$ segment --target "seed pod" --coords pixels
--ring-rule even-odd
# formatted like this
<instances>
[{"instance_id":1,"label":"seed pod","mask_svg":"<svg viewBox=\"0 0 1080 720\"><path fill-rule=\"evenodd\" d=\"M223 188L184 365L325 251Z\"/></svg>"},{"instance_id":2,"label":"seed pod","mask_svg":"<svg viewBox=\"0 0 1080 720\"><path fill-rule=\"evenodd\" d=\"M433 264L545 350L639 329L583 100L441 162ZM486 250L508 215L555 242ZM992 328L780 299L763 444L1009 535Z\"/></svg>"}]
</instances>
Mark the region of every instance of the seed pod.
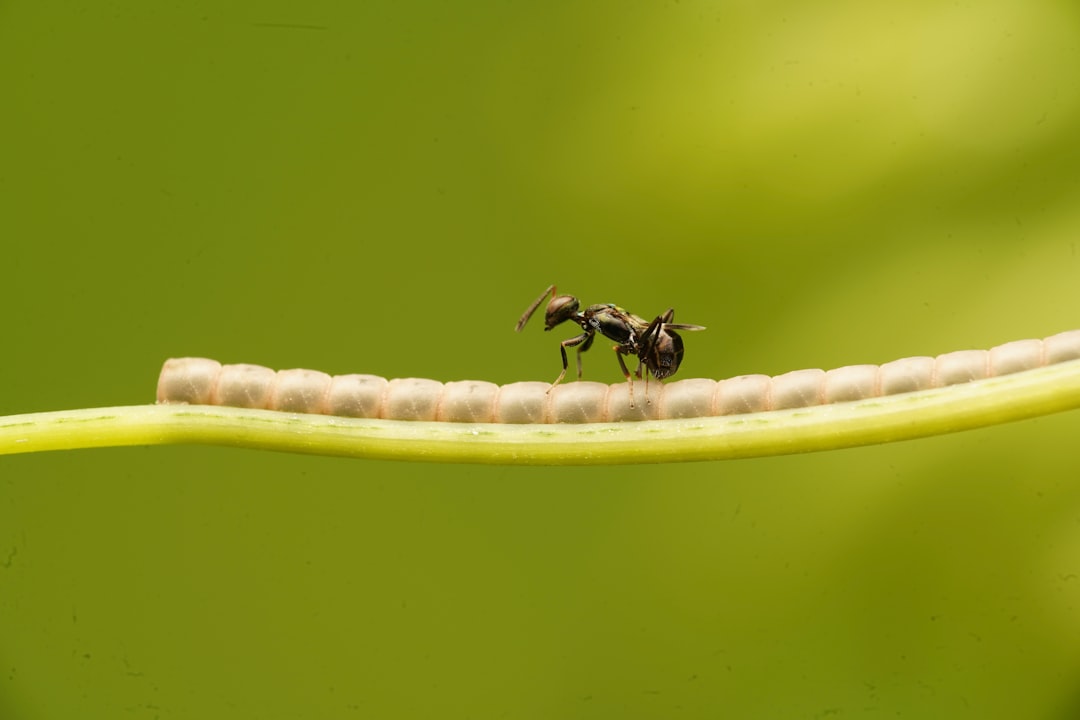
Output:
<instances>
[{"instance_id":1,"label":"seed pod","mask_svg":"<svg viewBox=\"0 0 1080 720\"><path fill-rule=\"evenodd\" d=\"M225 365L203 358L167 359L159 379L156 398L159 403L211 404L364 418L475 423L594 423L744 414L866 399L963 383L1080 359L1080 329L1042 339L1010 342L988 350L965 350L931 357L911 357L879 365L855 365L828 370L799 370L777 376L747 375L722 380L692 379L667 383L634 381L632 403L630 383L574 382L553 386L537 382L522 382L501 386L479 381L442 382L412 378L388 380L372 375L344 375L333 377L318 371L293 369L278 372L250 364Z\"/></svg>"}]
</instances>

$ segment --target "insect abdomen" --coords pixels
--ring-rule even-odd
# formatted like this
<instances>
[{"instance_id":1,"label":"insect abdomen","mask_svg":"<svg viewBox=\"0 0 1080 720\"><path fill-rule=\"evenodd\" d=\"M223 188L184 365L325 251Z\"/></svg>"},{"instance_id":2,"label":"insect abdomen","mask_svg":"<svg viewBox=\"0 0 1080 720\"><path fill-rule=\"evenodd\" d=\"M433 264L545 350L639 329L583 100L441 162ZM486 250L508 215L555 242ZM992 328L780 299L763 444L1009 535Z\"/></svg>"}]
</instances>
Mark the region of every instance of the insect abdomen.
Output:
<instances>
[{"instance_id":1,"label":"insect abdomen","mask_svg":"<svg viewBox=\"0 0 1080 720\"><path fill-rule=\"evenodd\" d=\"M169 359L162 368L157 391L157 402L221 405L366 418L431 421L497 423L578 423L702 417L760 412L858 400L957 384L990 377L1005 375L1080 358L1080 329L1037 340L1014 341L988 350L967 350L932 357L911 357L880 365L854 365L826 371L816 369L800 370L777 376L749 375L720 380L694 379L648 385L648 403L644 382L635 382L636 403L630 404L629 383L576 382L553 387L543 382L519 382L502 386L480 381L441 382L414 378L388 380L372 375L331 375L313 370L274 370L256 365L226 365L204 358Z\"/></svg>"}]
</instances>

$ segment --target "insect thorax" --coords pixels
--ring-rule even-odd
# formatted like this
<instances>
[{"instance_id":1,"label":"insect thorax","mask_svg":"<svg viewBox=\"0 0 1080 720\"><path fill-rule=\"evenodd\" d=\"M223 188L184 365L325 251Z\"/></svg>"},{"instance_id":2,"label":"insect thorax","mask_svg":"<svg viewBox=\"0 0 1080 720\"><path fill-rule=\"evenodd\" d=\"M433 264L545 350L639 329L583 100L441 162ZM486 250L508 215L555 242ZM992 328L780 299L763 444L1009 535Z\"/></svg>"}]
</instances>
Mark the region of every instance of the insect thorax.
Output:
<instances>
[{"instance_id":1,"label":"insect thorax","mask_svg":"<svg viewBox=\"0 0 1080 720\"><path fill-rule=\"evenodd\" d=\"M606 337L620 344L632 343L636 341L636 329L633 316L614 305L606 304L589 306L583 313L584 319L591 327Z\"/></svg>"}]
</instances>

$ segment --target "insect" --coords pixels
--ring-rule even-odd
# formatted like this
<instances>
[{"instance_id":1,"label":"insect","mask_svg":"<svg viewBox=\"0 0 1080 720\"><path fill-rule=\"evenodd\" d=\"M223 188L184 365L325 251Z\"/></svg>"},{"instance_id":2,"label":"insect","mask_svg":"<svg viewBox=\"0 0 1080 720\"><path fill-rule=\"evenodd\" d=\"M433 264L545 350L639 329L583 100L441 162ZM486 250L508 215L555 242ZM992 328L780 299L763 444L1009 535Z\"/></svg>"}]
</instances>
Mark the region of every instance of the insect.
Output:
<instances>
[{"instance_id":1,"label":"insect","mask_svg":"<svg viewBox=\"0 0 1080 720\"><path fill-rule=\"evenodd\" d=\"M577 347L577 363L578 379L582 376L581 354L591 347L598 332L616 343L613 348L624 376L630 384L632 401L633 380L623 358L624 354L636 356L639 362L633 377L641 379L643 367L646 371L646 399L648 374L660 380L676 374L684 355L683 340L675 330L705 330L704 326L672 323L674 312L673 307L649 322L613 304L590 305L581 311L577 297L569 295L557 295L556 285L551 285L529 306L515 327L519 333L543 301L550 295L545 315L545 331L549 331L563 322L571 321L577 323L583 330L582 334L560 342L563 370L552 384L553 388L563 380L568 369L567 347Z\"/></svg>"},{"instance_id":2,"label":"insect","mask_svg":"<svg viewBox=\"0 0 1080 720\"><path fill-rule=\"evenodd\" d=\"M776 376L746 375L721 380L689 379L661 385L652 404L633 406L626 383L576 382L553 388L542 382L519 382L501 386L481 381L442 382L413 378L387 380L373 375L331 375L313 370L275 370L253 365L224 365L205 358L179 358L166 360L158 381L157 402L232 406L364 418L400 420L519 424L610 422L737 415L853 401L966 383L1080 359L1080 329L1038 340L1013 341L988 350L965 350L932 357L910 357L879 365L854 365L829 370L803 369Z\"/></svg>"}]
</instances>

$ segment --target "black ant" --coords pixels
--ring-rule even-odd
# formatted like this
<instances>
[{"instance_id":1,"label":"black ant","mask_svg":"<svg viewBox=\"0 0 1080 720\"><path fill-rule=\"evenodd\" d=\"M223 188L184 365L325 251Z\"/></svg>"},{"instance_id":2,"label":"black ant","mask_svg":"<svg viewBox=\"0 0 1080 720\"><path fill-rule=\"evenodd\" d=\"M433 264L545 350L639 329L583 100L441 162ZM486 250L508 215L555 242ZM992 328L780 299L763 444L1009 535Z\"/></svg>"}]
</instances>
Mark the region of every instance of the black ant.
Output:
<instances>
[{"instance_id":1,"label":"black ant","mask_svg":"<svg viewBox=\"0 0 1080 720\"><path fill-rule=\"evenodd\" d=\"M590 305L581 312L578 298L568 295L556 296L556 285L551 285L528 308L518 322L515 329L520 332L544 299L550 295L551 299L546 309L545 330L549 331L563 322L574 321L584 330L581 335L562 341L560 345L563 369L551 386L556 386L563 380L568 368L567 347L578 347L577 360L578 379L582 376L581 354L591 347L597 332L617 343L613 348L624 376L630 384L630 398L633 405L633 381L622 356L635 355L639 363L634 375L641 380L643 366L647 371L645 378L647 384L649 373L658 380L674 375L681 364L684 354L683 340L675 330L705 330L703 326L672 323L674 312L672 308L649 322L613 304Z\"/></svg>"}]
</instances>

